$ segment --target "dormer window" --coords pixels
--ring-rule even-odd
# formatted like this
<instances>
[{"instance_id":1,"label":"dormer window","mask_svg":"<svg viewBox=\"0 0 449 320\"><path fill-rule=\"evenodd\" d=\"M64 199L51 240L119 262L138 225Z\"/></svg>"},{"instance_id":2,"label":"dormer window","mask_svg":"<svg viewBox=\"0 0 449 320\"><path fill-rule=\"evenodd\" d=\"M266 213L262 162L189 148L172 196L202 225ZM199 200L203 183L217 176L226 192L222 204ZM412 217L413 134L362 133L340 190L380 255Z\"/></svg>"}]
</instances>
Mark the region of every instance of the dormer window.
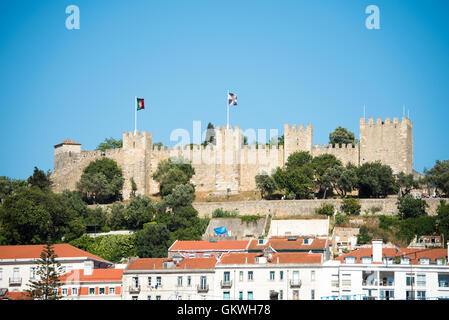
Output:
<instances>
[{"instance_id":1,"label":"dormer window","mask_svg":"<svg viewBox=\"0 0 449 320\"><path fill-rule=\"evenodd\" d=\"M258 239L258 245L263 245L264 243L264 239Z\"/></svg>"},{"instance_id":2,"label":"dormer window","mask_svg":"<svg viewBox=\"0 0 449 320\"><path fill-rule=\"evenodd\" d=\"M444 259L442 258L437 258L436 260L436 264L439 265L443 265Z\"/></svg>"},{"instance_id":3,"label":"dormer window","mask_svg":"<svg viewBox=\"0 0 449 320\"><path fill-rule=\"evenodd\" d=\"M404 257L402 257L400 261L400 264L410 264L410 258Z\"/></svg>"},{"instance_id":4,"label":"dormer window","mask_svg":"<svg viewBox=\"0 0 449 320\"><path fill-rule=\"evenodd\" d=\"M344 258L344 263L347 264L355 264L356 262L356 257L350 256Z\"/></svg>"},{"instance_id":5,"label":"dormer window","mask_svg":"<svg viewBox=\"0 0 449 320\"><path fill-rule=\"evenodd\" d=\"M371 264L372 262L372 258L370 257L362 257L361 260L362 264Z\"/></svg>"},{"instance_id":6,"label":"dormer window","mask_svg":"<svg viewBox=\"0 0 449 320\"><path fill-rule=\"evenodd\" d=\"M419 264L422 265L426 265L430 264L430 259L428 258L420 258L419 260Z\"/></svg>"},{"instance_id":7,"label":"dormer window","mask_svg":"<svg viewBox=\"0 0 449 320\"><path fill-rule=\"evenodd\" d=\"M313 239L305 238L303 240L303 244L306 245L310 245L312 243Z\"/></svg>"}]
</instances>

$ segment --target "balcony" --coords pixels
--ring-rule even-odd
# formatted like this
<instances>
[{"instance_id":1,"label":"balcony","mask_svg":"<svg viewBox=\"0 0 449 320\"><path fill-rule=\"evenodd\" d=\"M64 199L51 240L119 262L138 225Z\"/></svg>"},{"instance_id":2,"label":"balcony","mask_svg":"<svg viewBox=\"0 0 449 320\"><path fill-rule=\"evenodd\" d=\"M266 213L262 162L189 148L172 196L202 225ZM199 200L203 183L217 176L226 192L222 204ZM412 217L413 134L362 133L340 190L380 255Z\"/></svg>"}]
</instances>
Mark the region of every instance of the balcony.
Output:
<instances>
[{"instance_id":1,"label":"balcony","mask_svg":"<svg viewBox=\"0 0 449 320\"><path fill-rule=\"evenodd\" d=\"M392 280L383 280L385 281L380 281L379 285L382 286L394 286L394 281Z\"/></svg>"},{"instance_id":2,"label":"balcony","mask_svg":"<svg viewBox=\"0 0 449 320\"><path fill-rule=\"evenodd\" d=\"M221 288L231 288L232 286L232 280L223 280L219 283L221 284Z\"/></svg>"},{"instance_id":3,"label":"balcony","mask_svg":"<svg viewBox=\"0 0 449 320\"><path fill-rule=\"evenodd\" d=\"M300 280L290 280L290 287L293 288L300 288L302 284L302 281Z\"/></svg>"},{"instance_id":4,"label":"balcony","mask_svg":"<svg viewBox=\"0 0 449 320\"><path fill-rule=\"evenodd\" d=\"M22 278L16 277L12 278L9 278L9 285L12 286L20 286L22 283Z\"/></svg>"},{"instance_id":5,"label":"balcony","mask_svg":"<svg viewBox=\"0 0 449 320\"><path fill-rule=\"evenodd\" d=\"M138 293L140 293L140 286L130 286L129 289L129 293L133 294Z\"/></svg>"},{"instance_id":6,"label":"balcony","mask_svg":"<svg viewBox=\"0 0 449 320\"><path fill-rule=\"evenodd\" d=\"M197 285L197 292L200 293L205 293L209 291L209 285L207 284L205 285Z\"/></svg>"},{"instance_id":7,"label":"balcony","mask_svg":"<svg viewBox=\"0 0 449 320\"><path fill-rule=\"evenodd\" d=\"M377 280L363 280L362 282L362 286L377 286Z\"/></svg>"}]
</instances>

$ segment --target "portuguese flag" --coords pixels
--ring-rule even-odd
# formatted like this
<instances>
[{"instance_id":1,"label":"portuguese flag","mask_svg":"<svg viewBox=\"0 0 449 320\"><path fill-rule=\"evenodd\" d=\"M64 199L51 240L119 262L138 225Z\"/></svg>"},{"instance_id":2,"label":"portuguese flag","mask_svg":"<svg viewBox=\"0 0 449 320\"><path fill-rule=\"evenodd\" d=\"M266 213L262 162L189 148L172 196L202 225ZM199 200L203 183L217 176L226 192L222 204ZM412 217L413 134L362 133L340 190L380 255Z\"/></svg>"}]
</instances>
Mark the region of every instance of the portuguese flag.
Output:
<instances>
[{"instance_id":1,"label":"portuguese flag","mask_svg":"<svg viewBox=\"0 0 449 320\"><path fill-rule=\"evenodd\" d=\"M142 98L137 98L137 110L140 110L145 109L144 104L144 99Z\"/></svg>"}]
</instances>

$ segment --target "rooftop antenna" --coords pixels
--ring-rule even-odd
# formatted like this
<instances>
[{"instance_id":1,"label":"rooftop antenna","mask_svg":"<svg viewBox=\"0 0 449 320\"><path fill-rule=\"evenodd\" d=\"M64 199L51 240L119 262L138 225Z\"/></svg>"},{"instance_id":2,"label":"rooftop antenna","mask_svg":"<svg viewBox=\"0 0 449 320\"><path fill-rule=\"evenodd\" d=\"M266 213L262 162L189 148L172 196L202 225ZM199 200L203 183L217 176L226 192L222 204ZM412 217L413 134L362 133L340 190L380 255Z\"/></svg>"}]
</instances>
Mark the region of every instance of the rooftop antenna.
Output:
<instances>
[{"instance_id":1,"label":"rooftop antenna","mask_svg":"<svg viewBox=\"0 0 449 320\"><path fill-rule=\"evenodd\" d=\"M366 119L366 112L365 103L363 106L363 118Z\"/></svg>"}]
</instances>

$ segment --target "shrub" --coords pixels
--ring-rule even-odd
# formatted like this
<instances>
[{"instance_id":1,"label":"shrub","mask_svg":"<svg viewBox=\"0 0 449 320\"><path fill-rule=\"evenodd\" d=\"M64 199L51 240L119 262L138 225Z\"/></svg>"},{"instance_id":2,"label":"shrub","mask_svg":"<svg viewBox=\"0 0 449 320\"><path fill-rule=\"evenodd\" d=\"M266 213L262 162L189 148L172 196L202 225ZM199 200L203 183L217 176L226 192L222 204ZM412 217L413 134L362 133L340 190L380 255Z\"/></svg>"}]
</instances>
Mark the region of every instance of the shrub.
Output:
<instances>
[{"instance_id":1,"label":"shrub","mask_svg":"<svg viewBox=\"0 0 449 320\"><path fill-rule=\"evenodd\" d=\"M343 199L341 208L343 211L344 212L349 215L356 215L360 214L361 205L359 200L358 199L350 198L347 198Z\"/></svg>"},{"instance_id":2,"label":"shrub","mask_svg":"<svg viewBox=\"0 0 449 320\"><path fill-rule=\"evenodd\" d=\"M324 214L322 215L332 216L334 212L334 205L330 204L323 203L320 207L314 209L317 214Z\"/></svg>"}]
</instances>

